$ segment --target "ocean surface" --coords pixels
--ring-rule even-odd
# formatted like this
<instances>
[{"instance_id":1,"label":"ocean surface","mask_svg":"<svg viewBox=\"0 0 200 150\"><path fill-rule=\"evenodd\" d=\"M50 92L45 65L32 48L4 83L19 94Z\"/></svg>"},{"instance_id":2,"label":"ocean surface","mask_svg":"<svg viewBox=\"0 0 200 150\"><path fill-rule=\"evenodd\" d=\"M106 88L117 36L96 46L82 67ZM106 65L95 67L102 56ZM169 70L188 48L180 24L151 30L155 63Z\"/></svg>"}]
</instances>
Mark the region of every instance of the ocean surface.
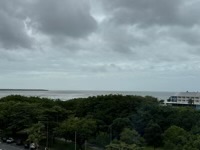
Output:
<instances>
[{"instance_id":1,"label":"ocean surface","mask_svg":"<svg viewBox=\"0 0 200 150\"><path fill-rule=\"evenodd\" d=\"M177 92L159 92L141 91L77 91L79 90L75 91L58 90L40 91L20 91L7 90L5 91L0 91L0 98L10 95L16 95L31 96L35 96L45 98L56 99L65 100L63 101L68 100L76 98L86 98L90 96L105 95L112 94L131 95L148 96L152 96L157 98L160 100L166 100L171 96L175 94Z\"/></svg>"}]
</instances>

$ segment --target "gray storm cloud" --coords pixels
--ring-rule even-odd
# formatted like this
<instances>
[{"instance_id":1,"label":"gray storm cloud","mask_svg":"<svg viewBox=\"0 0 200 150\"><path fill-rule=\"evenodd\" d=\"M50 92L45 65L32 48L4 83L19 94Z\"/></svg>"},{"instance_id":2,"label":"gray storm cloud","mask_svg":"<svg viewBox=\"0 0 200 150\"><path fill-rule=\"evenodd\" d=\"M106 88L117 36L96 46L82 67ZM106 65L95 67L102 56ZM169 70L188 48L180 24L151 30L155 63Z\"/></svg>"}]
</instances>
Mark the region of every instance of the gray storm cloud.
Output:
<instances>
[{"instance_id":1,"label":"gray storm cloud","mask_svg":"<svg viewBox=\"0 0 200 150\"><path fill-rule=\"evenodd\" d=\"M12 1L0 0L0 43L3 48L9 49L16 49L20 47L23 48L30 48L32 43L35 41L31 38L27 31L26 26L28 26L32 31L37 32L41 32L46 35L55 38L60 36L76 38L83 38L87 36L91 33L94 32L97 27L95 19L91 16L89 11L90 9L88 4L83 1L73 0L62 0L58 1L50 0L22 1L20 0ZM28 22L24 22L27 20L28 18Z\"/></svg>"},{"instance_id":2,"label":"gray storm cloud","mask_svg":"<svg viewBox=\"0 0 200 150\"><path fill-rule=\"evenodd\" d=\"M25 30L25 27L23 21L16 17L11 15L10 13L5 10L1 9L0 12L0 45L5 48L8 49L16 49L20 47L29 48L31 47L31 43L30 38L27 34ZM1 3L0 6L2 6Z\"/></svg>"},{"instance_id":3,"label":"gray storm cloud","mask_svg":"<svg viewBox=\"0 0 200 150\"><path fill-rule=\"evenodd\" d=\"M77 38L86 36L92 32L96 29L96 22L92 16L90 15L89 10L90 9L88 4L84 3L84 1L72 0L61 0L57 1L53 0L40 0L35 3L31 9L32 21L36 23L37 24L36 28L41 31L47 34L55 36L59 35L64 36L74 37Z\"/></svg>"},{"instance_id":4,"label":"gray storm cloud","mask_svg":"<svg viewBox=\"0 0 200 150\"><path fill-rule=\"evenodd\" d=\"M148 27L154 25L159 25L166 26L171 25L190 26L194 25L199 22L199 17L198 19L197 14L199 14L199 9L197 9L196 4L200 5L199 4L199 1L191 1L189 2L185 0L175 0L177 1L171 0L139 0L141 1L133 0L115 0L111 1L102 1L105 3L105 7L107 11L111 11L112 15L111 20L115 22L117 23L115 24L138 24L144 27Z\"/></svg>"}]
</instances>

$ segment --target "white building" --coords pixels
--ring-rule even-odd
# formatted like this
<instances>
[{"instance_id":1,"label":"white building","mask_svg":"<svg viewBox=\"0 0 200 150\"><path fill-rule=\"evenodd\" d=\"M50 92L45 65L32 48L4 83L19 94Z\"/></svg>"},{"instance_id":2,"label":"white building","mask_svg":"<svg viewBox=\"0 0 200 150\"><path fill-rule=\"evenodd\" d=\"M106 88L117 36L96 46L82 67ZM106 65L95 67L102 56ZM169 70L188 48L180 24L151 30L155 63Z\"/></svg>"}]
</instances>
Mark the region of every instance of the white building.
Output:
<instances>
[{"instance_id":1,"label":"white building","mask_svg":"<svg viewBox=\"0 0 200 150\"><path fill-rule=\"evenodd\" d=\"M197 108L198 109L200 109L200 92L179 92L181 93L177 93L169 98L166 102L166 105L171 105L184 106L191 105Z\"/></svg>"}]
</instances>

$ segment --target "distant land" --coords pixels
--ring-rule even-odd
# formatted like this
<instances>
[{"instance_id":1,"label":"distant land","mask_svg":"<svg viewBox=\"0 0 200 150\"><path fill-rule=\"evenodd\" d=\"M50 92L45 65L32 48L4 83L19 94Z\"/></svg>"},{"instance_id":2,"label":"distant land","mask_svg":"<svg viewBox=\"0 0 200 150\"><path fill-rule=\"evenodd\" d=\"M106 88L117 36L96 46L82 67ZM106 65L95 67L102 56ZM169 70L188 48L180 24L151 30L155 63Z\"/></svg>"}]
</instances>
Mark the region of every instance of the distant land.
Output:
<instances>
[{"instance_id":1,"label":"distant land","mask_svg":"<svg viewBox=\"0 0 200 150\"><path fill-rule=\"evenodd\" d=\"M49 90L43 89L0 89L0 91L47 91Z\"/></svg>"}]
</instances>

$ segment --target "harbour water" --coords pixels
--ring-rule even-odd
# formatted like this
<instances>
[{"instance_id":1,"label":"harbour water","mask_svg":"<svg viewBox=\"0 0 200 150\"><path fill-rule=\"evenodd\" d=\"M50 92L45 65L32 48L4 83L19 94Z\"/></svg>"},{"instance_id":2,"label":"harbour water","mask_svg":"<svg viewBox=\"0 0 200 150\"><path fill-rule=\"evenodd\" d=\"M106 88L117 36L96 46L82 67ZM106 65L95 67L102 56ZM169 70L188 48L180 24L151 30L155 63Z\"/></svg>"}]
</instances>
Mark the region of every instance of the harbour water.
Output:
<instances>
[{"instance_id":1,"label":"harbour water","mask_svg":"<svg viewBox=\"0 0 200 150\"><path fill-rule=\"evenodd\" d=\"M86 98L90 96L105 95L113 94L130 95L148 96L152 96L157 98L160 100L166 100L171 96L175 94L177 92L158 92L152 91L154 92L148 91L93 91L75 90L55 90L41 91L37 91L19 90L11 90L1 91L0 89L0 98L10 95L16 95L31 96L35 96L45 98L57 99L64 100L69 100L75 98Z\"/></svg>"}]
</instances>

